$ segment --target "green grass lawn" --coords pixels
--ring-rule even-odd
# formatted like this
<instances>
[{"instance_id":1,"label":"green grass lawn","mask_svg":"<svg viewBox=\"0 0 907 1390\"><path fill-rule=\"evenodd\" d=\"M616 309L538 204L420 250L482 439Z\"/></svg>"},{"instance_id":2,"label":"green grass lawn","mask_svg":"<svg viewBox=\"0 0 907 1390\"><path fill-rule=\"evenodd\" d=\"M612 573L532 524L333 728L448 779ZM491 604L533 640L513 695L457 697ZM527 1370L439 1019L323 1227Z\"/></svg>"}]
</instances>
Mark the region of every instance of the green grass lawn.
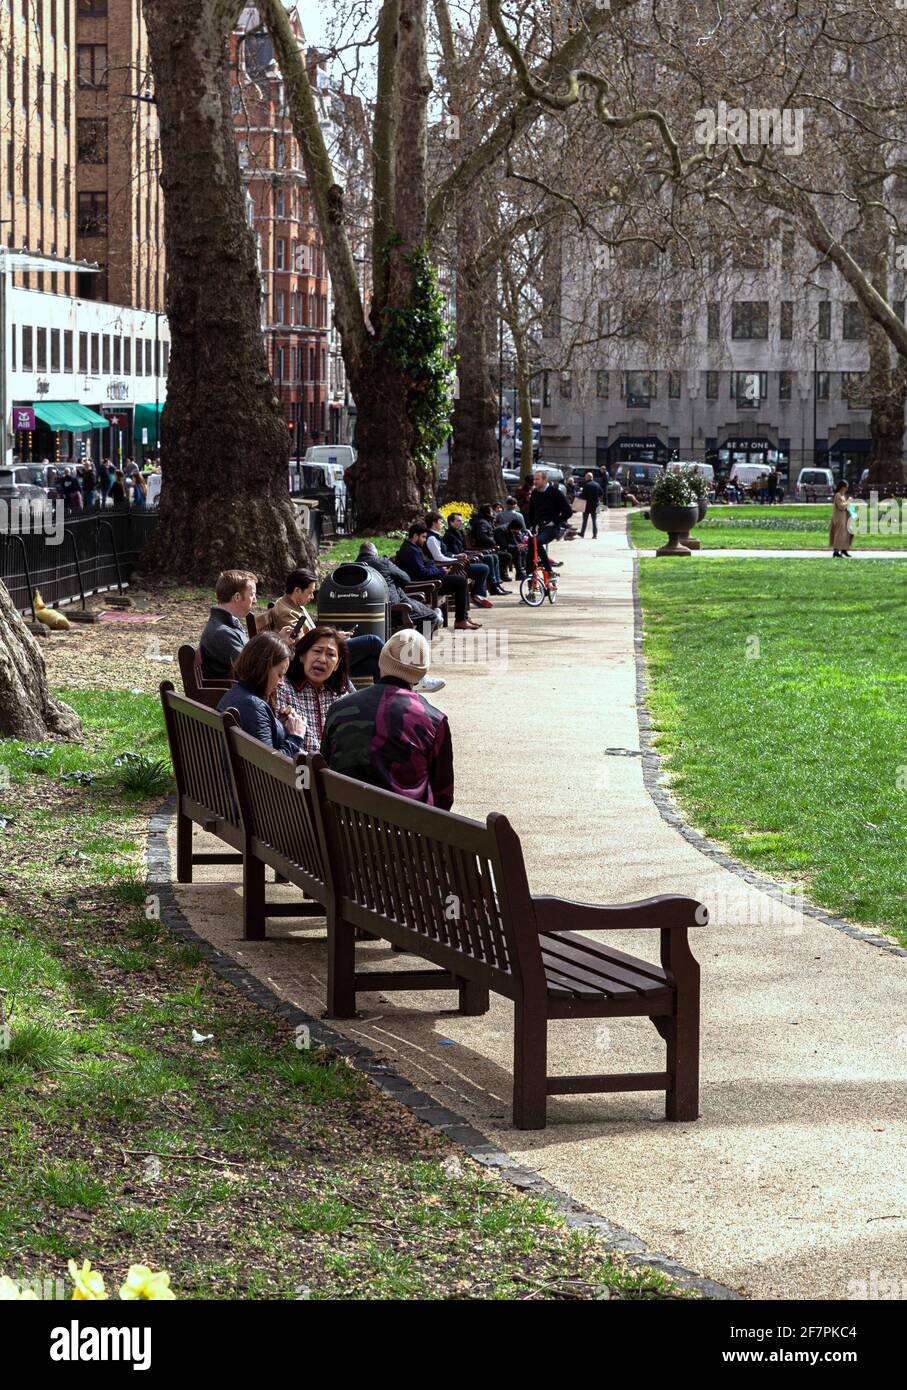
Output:
<instances>
[{"instance_id":1,"label":"green grass lawn","mask_svg":"<svg viewBox=\"0 0 907 1390\"><path fill-rule=\"evenodd\" d=\"M700 540L704 549L827 549L831 505L822 503L772 506L749 505L710 507L705 520L697 525L693 534ZM642 550L666 544L665 533L657 530L638 512L629 517L629 532L632 543ZM853 548L901 550L907 548L907 534L856 536Z\"/></svg>"},{"instance_id":2,"label":"green grass lawn","mask_svg":"<svg viewBox=\"0 0 907 1390\"><path fill-rule=\"evenodd\" d=\"M907 633L907 571L882 560L851 566L805 560L735 559L728 557L697 566L651 558L640 560L640 591L645 617L645 650L658 746L668 757L675 792L692 823L758 868L803 886L814 901L849 919L890 929L907 945L907 669L903 658Z\"/></svg>"},{"instance_id":3,"label":"green grass lawn","mask_svg":"<svg viewBox=\"0 0 907 1390\"><path fill-rule=\"evenodd\" d=\"M366 536L344 537L334 542L330 549L321 554L320 567L323 573L341 563L355 559L364 540L368 540L374 544L380 554L394 557L405 537L403 532L385 537L379 536Z\"/></svg>"},{"instance_id":4,"label":"green grass lawn","mask_svg":"<svg viewBox=\"0 0 907 1390\"><path fill-rule=\"evenodd\" d=\"M666 1276L608 1255L594 1235L568 1229L551 1203L521 1195L465 1157L327 1049L299 1050L292 1028L213 973L197 950L168 932L139 866L148 814L169 786L169 764L157 697L119 692L61 692L85 719L85 742L28 749L16 741L0 742L0 850L4 862L0 906L0 990L6 1017L0 1036L0 1275L39 1283L51 1298L70 1258L91 1260L114 1299L130 1263L169 1271L175 1293L183 1299L670 1298L678 1293ZM192 1043L193 1028L214 1037L203 1045Z\"/></svg>"}]
</instances>

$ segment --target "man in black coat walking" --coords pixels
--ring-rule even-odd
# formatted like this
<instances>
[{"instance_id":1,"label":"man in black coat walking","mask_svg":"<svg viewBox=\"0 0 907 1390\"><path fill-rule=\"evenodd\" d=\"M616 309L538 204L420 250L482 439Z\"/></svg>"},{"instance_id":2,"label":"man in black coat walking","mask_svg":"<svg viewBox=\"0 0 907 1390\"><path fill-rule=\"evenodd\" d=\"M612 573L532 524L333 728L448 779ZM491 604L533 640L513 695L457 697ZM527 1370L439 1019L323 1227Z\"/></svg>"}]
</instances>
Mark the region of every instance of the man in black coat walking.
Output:
<instances>
[{"instance_id":1,"label":"man in black coat walking","mask_svg":"<svg viewBox=\"0 0 907 1390\"><path fill-rule=\"evenodd\" d=\"M579 493L585 504L580 535L585 537L587 524L591 517L592 527L592 539L597 538L597 511L603 500L603 489L594 479L592 472L588 471L585 475L583 484Z\"/></svg>"}]
</instances>

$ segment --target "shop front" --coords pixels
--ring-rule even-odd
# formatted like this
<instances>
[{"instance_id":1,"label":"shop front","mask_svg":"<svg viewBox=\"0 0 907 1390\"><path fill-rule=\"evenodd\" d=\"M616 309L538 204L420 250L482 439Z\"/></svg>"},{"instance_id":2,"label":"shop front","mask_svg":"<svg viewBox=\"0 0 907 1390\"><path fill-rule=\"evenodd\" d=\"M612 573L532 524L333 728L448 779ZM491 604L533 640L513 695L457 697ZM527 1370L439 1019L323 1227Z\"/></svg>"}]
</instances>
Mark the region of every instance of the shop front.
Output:
<instances>
[{"instance_id":1,"label":"shop front","mask_svg":"<svg viewBox=\"0 0 907 1390\"><path fill-rule=\"evenodd\" d=\"M14 437L14 455L23 462L47 460L62 463L80 463L87 457L98 458L93 445L93 432L108 427L104 416L75 402L57 402L41 401L32 403L14 403L12 410Z\"/></svg>"},{"instance_id":2,"label":"shop front","mask_svg":"<svg viewBox=\"0 0 907 1390\"><path fill-rule=\"evenodd\" d=\"M719 470L726 474L736 464L746 464L764 467L768 472L773 466L782 469L787 464L778 445L767 437L728 437L717 450Z\"/></svg>"},{"instance_id":3,"label":"shop front","mask_svg":"<svg viewBox=\"0 0 907 1390\"><path fill-rule=\"evenodd\" d=\"M624 462L640 462L665 464L669 458L667 444L656 436L644 437L620 436L607 448L607 462L609 466ZM597 462L600 451L597 448Z\"/></svg>"},{"instance_id":4,"label":"shop front","mask_svg":"<svg viewBox=\"0 0 907 1390\"><path fill-rule=\"evenodd\" d=\"M163 409L163 402L137 403L133 409L133 427L132 436L134 447L134 457L141 462L150 456L157 456L160 445L160 420Z\"/></svg>"}]
</instances>

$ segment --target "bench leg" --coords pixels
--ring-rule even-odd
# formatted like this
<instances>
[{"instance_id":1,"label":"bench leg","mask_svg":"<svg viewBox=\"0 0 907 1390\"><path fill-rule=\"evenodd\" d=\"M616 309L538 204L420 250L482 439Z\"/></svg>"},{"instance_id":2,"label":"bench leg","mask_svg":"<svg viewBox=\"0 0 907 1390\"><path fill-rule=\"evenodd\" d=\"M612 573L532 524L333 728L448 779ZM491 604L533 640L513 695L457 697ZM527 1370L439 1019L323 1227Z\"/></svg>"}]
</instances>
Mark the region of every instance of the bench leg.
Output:
<instances>
[{"instance_id":1,"label":"bench leg","mask_svg":"<svg viewBox=\"0 0 907 1390\"><path fill-rule=\"evenodd\" d=\"M192 850L193 822L177 809L176 824L177 864L177 881L183 883L191 883L193 878L192 865Z\"/></svg>"},{"instance_id":2,"label":"bench leg","mask_svg":"<svg viewBox=\"0 0 907 1390\"><path fill-rule=\"evenodd\" d=\"M666 1096L666 1119L674 1121L693 1121L699 1117L699 992L688 989L679 995L676 1015L668 1020L664 1033L667 1044L667 1069L671 1078Z\"/></svg>"},{"instance_id":3,"label":"bench leg","mask_svg":"<svg viewBox=\"0 0 907 1390\"><path fill-rule=\"evenodd\" d=\"M474 1016L486 1013L489 1008L489 988L475 981L462 979L459 983L459 1001L458 1010L460 1014Z\"/></svg>"},{"instance_id":4,"label":"bench leg","mask_svg":"<svg viewBox=\"0 0 907 1390\"><path fill-rule=\"evenodd\" d=\"M334 910L330 910L327 917L328 946L327 979L327 1016L335 1018L351 1018L356 1016L356 1002L354 982L355 960L355 929L339 917Z\"/></svg>"},{"instance_id":5,"label":"bench leg","mask_svg":"<svg viewBox=\"0 0 907 1390\"><path fill-rule=\"evenodd\" d=\"M243 935L245 940L264 940L266 935L265 901L265 873L264 864L247 849L243 857Z\"/></svg>"},{"instance_id":6,"label":"bench leg","mask_svg":"<svg viewBox=\"0 0 907 1390\"><path fill-rule=\"evenodd\" d=\"M517 1129L545 1129L547 1117L547 1017L542 1005L530 1010L521 1000L515 1006L513 1122Z\"/></svg>"}]
</instances>

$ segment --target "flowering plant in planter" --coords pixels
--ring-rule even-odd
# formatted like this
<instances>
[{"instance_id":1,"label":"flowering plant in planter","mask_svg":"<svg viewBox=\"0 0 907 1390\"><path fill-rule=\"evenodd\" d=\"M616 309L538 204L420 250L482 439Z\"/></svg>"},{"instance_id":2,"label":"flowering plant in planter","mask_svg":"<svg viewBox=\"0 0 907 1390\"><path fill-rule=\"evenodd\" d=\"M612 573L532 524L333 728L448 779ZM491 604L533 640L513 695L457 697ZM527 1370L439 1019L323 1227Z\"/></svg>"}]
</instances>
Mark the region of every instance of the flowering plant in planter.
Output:
<instances>
[{"instance_id":1,"label":"flowering plant in planter","mask_svg":"<svg viewBox=\"0 0 907 1390\"><path fill-rule=\"evenodd\" d=\"M688 507L692 505L698 505L699 493L693 484L692 479L699 476L691 472L665 472L658 477L653 485L651 495L651 506L656 507Z\"/></svg>"}]
</instances>

